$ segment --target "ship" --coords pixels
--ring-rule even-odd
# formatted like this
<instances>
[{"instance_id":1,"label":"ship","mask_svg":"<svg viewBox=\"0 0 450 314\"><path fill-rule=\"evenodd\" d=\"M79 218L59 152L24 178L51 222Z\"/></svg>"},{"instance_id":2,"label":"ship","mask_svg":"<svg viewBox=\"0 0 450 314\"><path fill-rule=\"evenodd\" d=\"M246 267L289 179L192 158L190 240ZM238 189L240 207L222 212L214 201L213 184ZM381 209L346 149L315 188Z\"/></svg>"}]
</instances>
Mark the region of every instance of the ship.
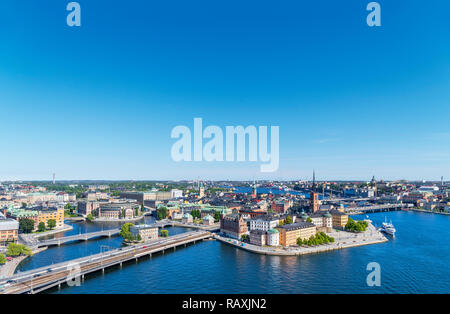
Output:
<instances>
[{"instance_id":1,"label":"ship","mask_svg":"<svg viewBox=\"0 0 450 314\"><path fill-rule=\"evenodd\" d=\"M395 237L396 230L392 223L393 222L389 222L389 223L385 220L386 221L382 223L382 227L380 228L380 232L381 231L393 237Z\"/></svg>"}]
</instances>

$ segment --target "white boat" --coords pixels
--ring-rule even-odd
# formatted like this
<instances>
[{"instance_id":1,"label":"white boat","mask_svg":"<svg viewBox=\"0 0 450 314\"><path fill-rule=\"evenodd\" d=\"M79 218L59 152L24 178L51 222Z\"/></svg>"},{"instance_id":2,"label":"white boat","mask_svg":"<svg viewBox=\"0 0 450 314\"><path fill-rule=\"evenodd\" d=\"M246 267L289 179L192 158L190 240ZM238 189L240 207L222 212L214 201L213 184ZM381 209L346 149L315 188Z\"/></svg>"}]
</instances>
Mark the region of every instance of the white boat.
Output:
<instances>
[{"instance_id":1,"label":"white boat","mask_svg":"<svg viewBox=\"0 0 450 314\"><path fill-rule=\"evenodd\" d=\"M385 218L385 222L382 223L382 227L380 229L381 231L386 233L394 237L396 232L396 230L392 223L392 222L387 223Z\"/></svg>"}]
</instances>

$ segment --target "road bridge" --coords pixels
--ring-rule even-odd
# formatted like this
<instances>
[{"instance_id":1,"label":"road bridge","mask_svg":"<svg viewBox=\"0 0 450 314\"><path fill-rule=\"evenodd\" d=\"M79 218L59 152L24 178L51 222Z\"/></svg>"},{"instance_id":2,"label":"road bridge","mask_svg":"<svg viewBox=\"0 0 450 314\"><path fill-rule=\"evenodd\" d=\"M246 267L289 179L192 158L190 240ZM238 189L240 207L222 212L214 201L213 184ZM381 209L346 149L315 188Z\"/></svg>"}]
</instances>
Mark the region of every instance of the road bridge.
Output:
<instances>
[{"instance_id":1,"label":"road bridge","mask_svg":"<svg viewBox=\"0 0 450 314\"><path fill-rule=\"evenodd\" d=\"M62 284L70 282L70 278L76 277L82 279L87 274L99 271L104 271L106 268L118 265L122 266L122 263L132 260L138 261L141 257L148 256L160 252L164 252L169 249L175 249L180 246L185 246L191 243L195 243L211 237L212 233L205 231L193 231L165 238L161 238L154 241L113 250L48 266L16 274L14 276L0 280L0 285L2 289L0 293L7 294L38 293L56 286L60 287Z\"/></svg>"}]
</instances>

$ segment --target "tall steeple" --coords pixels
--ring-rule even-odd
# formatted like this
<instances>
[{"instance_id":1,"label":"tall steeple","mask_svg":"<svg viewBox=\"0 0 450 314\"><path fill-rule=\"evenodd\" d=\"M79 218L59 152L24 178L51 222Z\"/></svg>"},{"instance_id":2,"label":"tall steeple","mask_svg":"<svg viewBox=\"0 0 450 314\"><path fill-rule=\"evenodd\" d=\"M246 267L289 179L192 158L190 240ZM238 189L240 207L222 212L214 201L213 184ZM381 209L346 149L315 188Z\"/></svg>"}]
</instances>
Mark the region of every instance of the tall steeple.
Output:
<instances>
[{"instance_id":1,"label":"tall steeple","mask_svg":"<svg viewBox=\"0 0 450 314\"><path fill-rule=\"evenodd\" d=\"M315 170L313 170L313 182L312 187L314 193L316 189L315 174Z\"/></svg>"}]
</instances>

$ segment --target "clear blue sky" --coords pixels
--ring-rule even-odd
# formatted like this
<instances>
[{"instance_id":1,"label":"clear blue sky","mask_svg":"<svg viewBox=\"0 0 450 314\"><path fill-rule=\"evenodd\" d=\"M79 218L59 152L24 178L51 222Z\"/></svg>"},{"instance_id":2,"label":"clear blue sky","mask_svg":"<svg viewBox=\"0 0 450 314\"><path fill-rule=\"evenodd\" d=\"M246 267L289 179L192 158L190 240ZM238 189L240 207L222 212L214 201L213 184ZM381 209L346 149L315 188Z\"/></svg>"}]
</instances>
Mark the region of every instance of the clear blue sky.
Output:
<instances>
[{"instance_id":1,"label":"clear blue sky","mask_svg":"<svg viewBox=\"0 0 450 314\"><path fill-rule=\"evenodd\" d=\"M66 25L66 0L5 0L0 3L0 98L1 128L0 179L50 179L54 171L58 179L238 179L310 179L313 167L319 179L369 179L373 176L384 179L450 179L450 1L379 1L382 9L382 28L369 28L366 23L368 0L317 1L207 0L128 1L80 0L82 11L82 28L71 28ZM202 117L204 125L278 125L280 129L280 166L278 172L265 174L259 172L259 163L215 163L173 162L170 155L172 128L177 125L193 126L193 117Z\"/></svg>"}]
</instances>

